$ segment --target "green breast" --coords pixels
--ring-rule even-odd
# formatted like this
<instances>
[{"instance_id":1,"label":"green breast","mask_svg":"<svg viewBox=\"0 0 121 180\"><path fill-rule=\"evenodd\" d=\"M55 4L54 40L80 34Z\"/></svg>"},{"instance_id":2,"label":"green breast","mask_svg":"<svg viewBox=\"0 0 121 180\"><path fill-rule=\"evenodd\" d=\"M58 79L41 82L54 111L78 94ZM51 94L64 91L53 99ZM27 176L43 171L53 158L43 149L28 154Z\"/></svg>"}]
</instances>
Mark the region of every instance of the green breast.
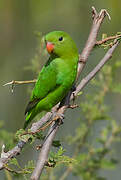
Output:
<instances>
[{"instance_id":1,"label":"green breast","mask_svg":"<svg viewBox=\"0 0 121 180\"><path fill-rule=\"evenodd\" d=\"M64 88L68 88L67 89L71 87L74 82L76 78L77 70L77 68L78 56L76 60L74 59L57 59L56 61L58 72L57 79L57 83L62 84Z\"/></svg>"}]
</instances>

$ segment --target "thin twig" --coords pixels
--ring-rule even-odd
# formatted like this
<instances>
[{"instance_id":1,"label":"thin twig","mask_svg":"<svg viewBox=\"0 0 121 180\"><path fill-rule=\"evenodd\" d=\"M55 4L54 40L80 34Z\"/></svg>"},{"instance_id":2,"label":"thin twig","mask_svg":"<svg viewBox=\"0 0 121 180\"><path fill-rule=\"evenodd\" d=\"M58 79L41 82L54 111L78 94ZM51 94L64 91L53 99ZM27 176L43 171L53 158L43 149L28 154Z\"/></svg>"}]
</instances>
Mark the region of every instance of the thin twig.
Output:
<instances>
[{"instance_id":1,"label":"thin twig","mask_svg":"<svg viewBox=\"0 0 121 180\"><path fill-rule=\"evenodd\" d=\"M19 81L13 80L9 82L4 84L3 86L12 85L25 84L35 83L37 80L35 79L33 80L23 81Z\"/></svg>"},{"instance_id":2,"label":"thin twig","mask_svg":"<svg viewBox=\"0 0 121 180\"><path fill-rule=\"evenodd\" d=\"M23 84L27 84L34 83L38 80L35 79L34 80L22 81L17 81L13 80L3 85L4 86L11 85L12 92L13 94L14 86L20 84L18 85Z\"/></svg>"},{"instance_id":3,"label":"thin twig","mask_svg":"<svg viewBox=\"0 0 121 180\"><path fill-rule=\"evenodd\" d=\"M14 170L9 168L9 167L6 166L3 168L12 173L18 174L22 172L20 171L21 172L17 171Z\"/></svg>"},{"instance_id":4,"label":"thin twig","mask_svg":"<svg viewBox=\"0 0 121 180\"><path fill-rule=\"evenodd\" d=\"M121 37L121 33L120 35L110 36L101 40L97 41L96 44L97 45L101 45L111 40L114 40Z\"/></svg>"}]
</instances>

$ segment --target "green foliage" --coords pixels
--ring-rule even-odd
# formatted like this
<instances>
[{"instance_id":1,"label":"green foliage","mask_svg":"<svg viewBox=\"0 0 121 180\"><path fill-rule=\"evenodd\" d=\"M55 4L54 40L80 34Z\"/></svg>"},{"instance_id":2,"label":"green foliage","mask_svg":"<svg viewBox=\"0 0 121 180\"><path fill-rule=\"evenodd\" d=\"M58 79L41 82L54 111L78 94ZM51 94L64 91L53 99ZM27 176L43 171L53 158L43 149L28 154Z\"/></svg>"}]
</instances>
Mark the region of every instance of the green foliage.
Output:
<instances>
[{"instance_id":1,"label":"green foliage","mask_svg":"<svg viewBox=\"0 0 121 180\"><path fill-rule=\"evenodd\" d=\"M27 142L29 139L31 142L32 144L35 140L35 138L32 134L28 134L24 135L24 133L26 133L26 131L22 129L21 129L17 131L16 134L16 138L18 141L22 141ZM32 131L28 130L28 133Z\"/></svg>"},{"instance_id":2,"label":"green foliage","mask_svg":"<svg viewBox=\"0 0 121 180\"><path fill-rule=\"evenodd\" d=\"M60 141L58 140L54 140L52 143L53 146L56 147L60 147L61 145Z\"/></svg>"},{"instance_id":3,"label":"green foliage","mask_svg":"<svg viewBox=\"0 0 121 180\"><path fill-rule=\"evenodd\" d=\"M76 163L76 160L67 156L64 155L65 151L61 146L56 153L54 152L50 152L49 160L48 163L52 165L51 166L55 167L53 166L57 165L55 166L62 164L69 165L71 163Z\"/></svg>"},{"instance_id":4,"label":"green foliage","mask_svg":"<svg viewBox=\"0 0 121 180\"><path fill-rule=\"evenodd\" d=\"M35 165L34 161L30 160L32 161L28 161L28 162L24 167L24 168L21 167L18 162L16 158L12 158L14 159L9 160L8 164L5 166L7 170L8 169L12 174L13 178L22 179L28 180L27 179L30 177L27 175L31 174L35 167Z\"/></svg>"},{"instance_id":5,"label":"green foliage","mask_svg":"<svg viewBox=\"0 0 121 180\"><path fill-rule=\"evenodd\" d=\"M32 144L36 139L43 140L45 136L44 137L41 131L37 133L33 134L32 134L30 129L29 128L27 133L24 129L19 129L16 133L16 135L15 136L17 141L21 141L28 142L28 141ZM59 141L56 142L55 140L55 147L56 145L59 146Z\"/></svg>"},{"instance_id":6,"label":"green foliage","mask_svg":"<svg viewBox=\"0 0 121 180\"><path fill-rule=\"evenodd\" d=\"M117 32L114 36L116 38L111 38L107 41L101 44L101 47L103 47L103 49L107 49L111 47L113 47L111 46L115 43L114 39L117 39L119 41L121 41L121 32ZM103 35L102 33L102 42L104 39L108 39L108 35L104 33ZM112 37L113 37L113 36L112 35ZM117 35L117 38L116 37Z\"/></svg>"}]
</instances>

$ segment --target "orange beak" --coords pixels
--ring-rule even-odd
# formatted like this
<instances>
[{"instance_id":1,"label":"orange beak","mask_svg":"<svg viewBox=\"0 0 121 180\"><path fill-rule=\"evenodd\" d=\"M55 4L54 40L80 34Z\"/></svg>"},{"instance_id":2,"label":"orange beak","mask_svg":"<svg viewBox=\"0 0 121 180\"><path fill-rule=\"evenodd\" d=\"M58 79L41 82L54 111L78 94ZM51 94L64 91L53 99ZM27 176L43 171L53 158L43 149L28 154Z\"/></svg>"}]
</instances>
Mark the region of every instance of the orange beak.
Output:
<instances>
[{"instance_id":1,"label":"orange beak","mask_svg":"<svg viewBox=\"0 0 121 180\"><path fill-rule=\"evenodd\" d=\"M50 43L52 42L47 42L46 47L46 48L48 52L48 53L52 53L54 49L54 44Z\"/></svg>"}]
</instances>

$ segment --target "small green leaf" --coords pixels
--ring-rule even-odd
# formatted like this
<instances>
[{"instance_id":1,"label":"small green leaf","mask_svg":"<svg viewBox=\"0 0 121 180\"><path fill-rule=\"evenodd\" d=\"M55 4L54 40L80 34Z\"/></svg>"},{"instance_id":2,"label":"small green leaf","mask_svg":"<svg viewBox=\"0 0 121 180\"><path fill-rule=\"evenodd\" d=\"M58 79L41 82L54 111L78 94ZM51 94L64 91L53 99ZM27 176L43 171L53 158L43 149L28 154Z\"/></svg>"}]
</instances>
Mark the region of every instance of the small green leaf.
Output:
<instances>
[{"instance_id":1,"label":"small green leaf","mask_svg":"<svg viewBox=\"0 0 121 180\"><path fill-rule=\"evenodd\" d=\"M114 169L116 164L119 163L115 160L113 159L109 160L103 159L101 161L101 168L106 169Z\"/></svg>"},{"instance_id":2,"label":"small green leaf","mask_svg":"<svg viewBox=\"0 0 121 180\"><path fill-rule=\"evenodd\" d=\"M26 131L22 129L21 129L17 131L15 137L16 135L16 139L19 140L26 142L29 140L32 142L30 143L33 143L35 139L35 138L32 134L28 134L24 135L25 132L26 134ZM30 132L32 131L28 129L28 132Z\"/></svg>"},{"instance_id":3,"label":"small green leaf","mask_svg":"<svg viewBox=\"0 0 121 180\"><path fill-rule=\"evenodd\" d=\"M106 38L107 38L107 34L105 33L103 33L102 36L102 40Z\"/></svg>"},{"instance_id":4,"label":"small green leaf","mask_svg":"<svg viewBox=\"0 0 121 180\"><path fill-rule=\"evenodd\" d=\"M55 147L60 147L61 145L60 141L58 140L56 140L52 142L52 145Z\"/></svg>"},{"instance_id":5,"label":"small green leaf","mask_svg":"<svg viewBox=\"0 0 121 180\"><path fill-rule=\"evenodd\" d=\"M78 96L82 95L83 92L81 91L76 95Z\"/></svg>"},{"instance_id":6,"label":"small green leaf","mask_svg":"<svg viewBox=\"0 0 121 180\"><path fill-rule=\"evenodd\" d=\"M30 171L30 174L35 167L35 162L33 160L29 160L31 161L28 161L27 166L26 164L24 170L26 171Z\"/></svg>"},{"instance_id":7,"label":"small green leaf","mask_svg":"<svg viewBox=\"0 0 121 180\"><path fill-rule=\"evenodd\" d=\"M16 158L11 158L13 159L9 160L9 164L14 165L18 167L19 167L19 166L18 162Z\"/></svg>"}]
</instances>

